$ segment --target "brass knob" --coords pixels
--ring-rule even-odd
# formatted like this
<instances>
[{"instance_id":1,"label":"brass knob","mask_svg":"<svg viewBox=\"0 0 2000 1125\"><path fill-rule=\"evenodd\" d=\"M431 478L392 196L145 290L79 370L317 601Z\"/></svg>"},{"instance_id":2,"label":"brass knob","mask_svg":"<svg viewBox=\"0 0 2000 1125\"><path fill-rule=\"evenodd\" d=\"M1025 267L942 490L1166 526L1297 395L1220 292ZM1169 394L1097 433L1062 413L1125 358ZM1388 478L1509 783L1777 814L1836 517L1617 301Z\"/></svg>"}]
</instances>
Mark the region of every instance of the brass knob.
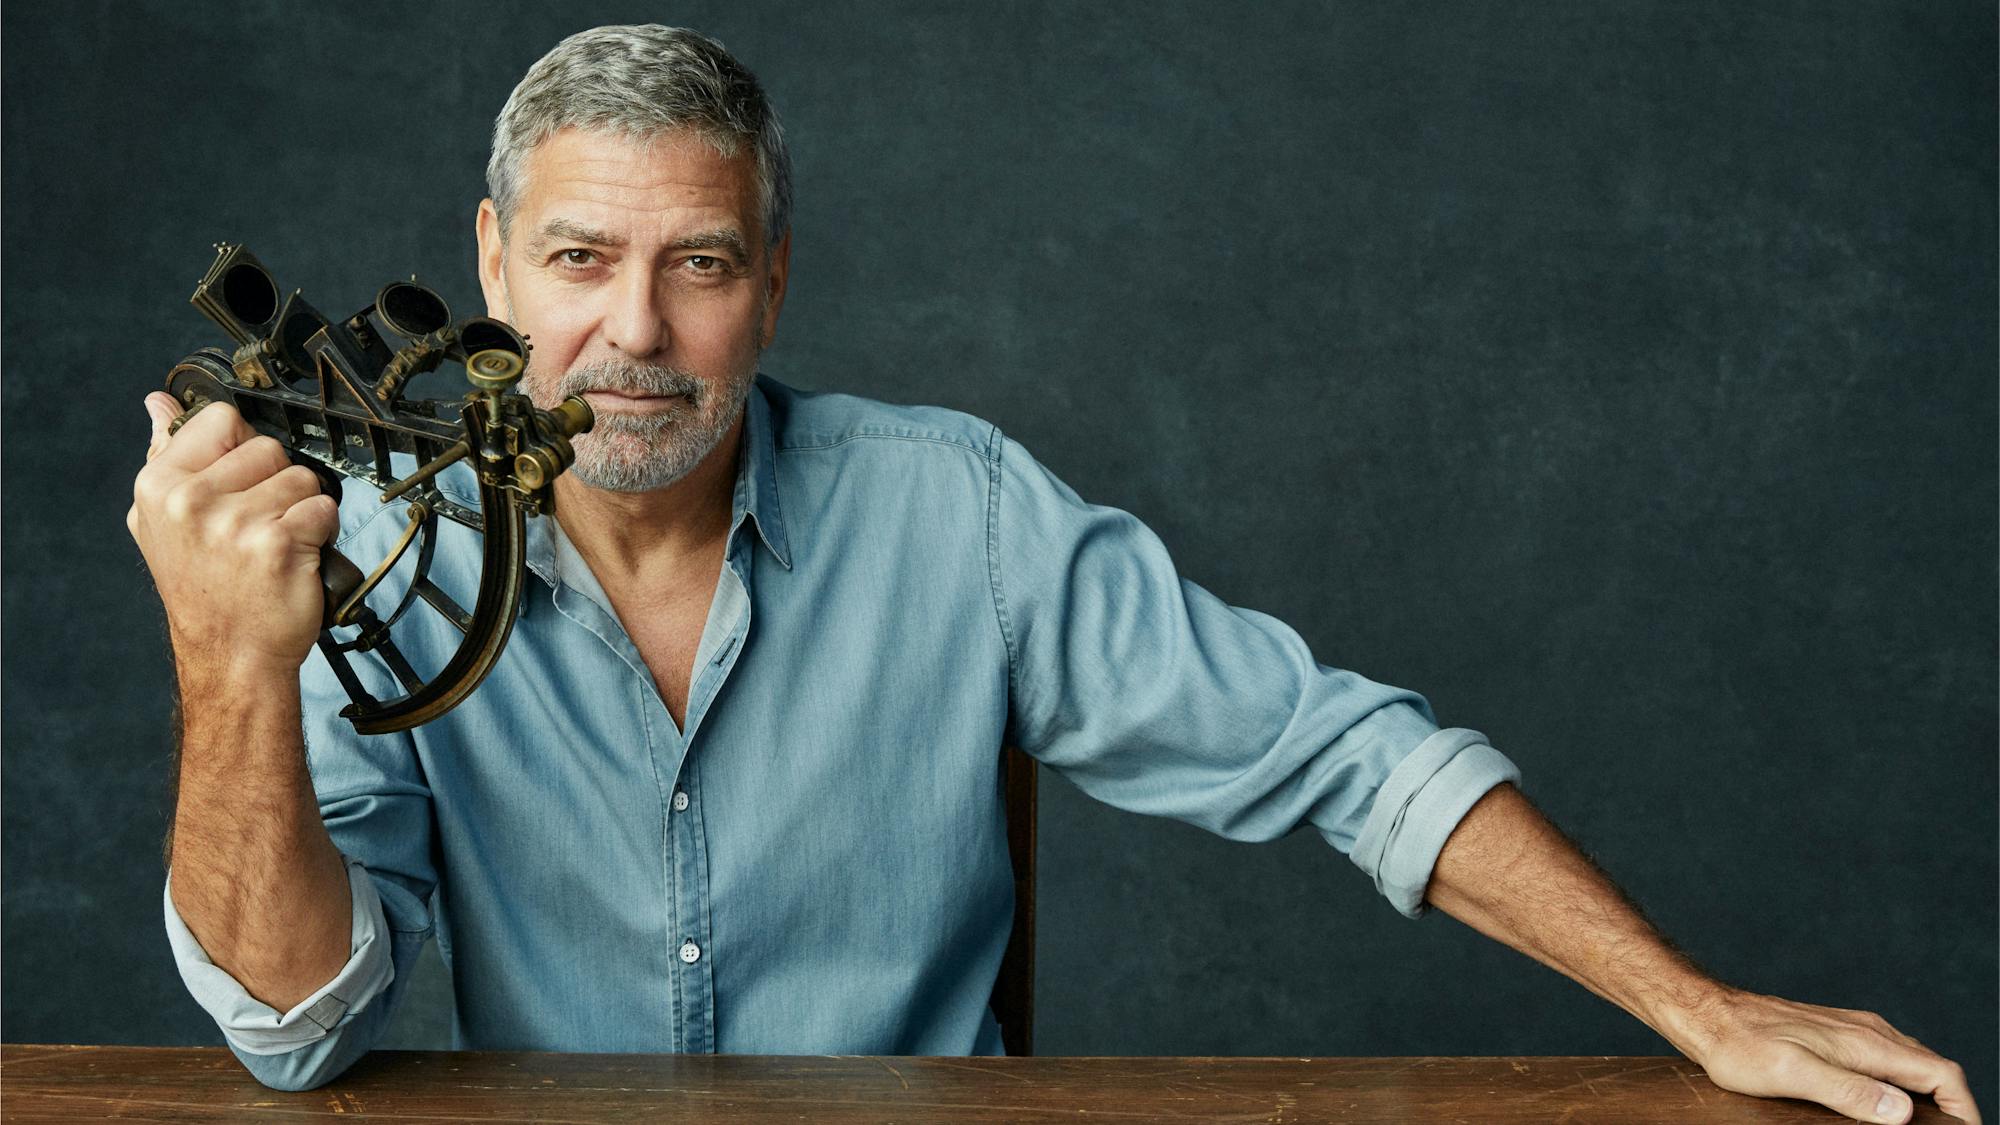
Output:
<instances>
[{"instance_id":1,"label":"brass knob","mask_svg":"<svg viewBox=\"0 0 2000 1125\"><path fill-rule=\"evenodd\" d=\"M517 455L514 461L514 473L516 480L522 488L529 490L539 489L550 482L573 462L574 456L565 439L558 438L560 446L553 444L528 450Z\"/></svg>"},{"instance_id":2,"label":"brass knob","mask_svg":"<svg viewBox=\"0 0 2000 1125\"><path fill-rule=\"evenodd\" d=\"M590 430L594 423L594 411L581 397L572 395L567 398L548 412L557 429L566 436L572 437Z\"/></svg>"},{"instance_id":3,"label":"brass knob","mask_svg":"<svg viewBox=\"0 0 2000 1125\"><path fill-rule=\"evenodd\" d=\"M516 478L522 487L530 490L539 489L551 479L552 475L546 462L548 460L537 451L520 453L515 459L514 468Z\"/></svg>"},{"instance_id":4,"label":"brass knob","mask_svg":"<svg viewBox=\"0 0 2000 1125\"><path fill-rule=\"evenodd\" d=\"M514 476L521 487L530 491L541 488L575 462L574 448L567 437L560 433L548 434L545 442L518 454L514 461Z\"/></svg>"},{"instance_id":5,"label":"brass knob","mask_svg":"<svg viewBox=\"0 0 2000 1125\"><path fill-rule=\"evenodd\" d=\"M476 389L487 392L503 392L513 387L523 375L524 363L520 356L508 350L495 348L473 353L466 361L467 378Z\"/></svg>"}]
</instances>

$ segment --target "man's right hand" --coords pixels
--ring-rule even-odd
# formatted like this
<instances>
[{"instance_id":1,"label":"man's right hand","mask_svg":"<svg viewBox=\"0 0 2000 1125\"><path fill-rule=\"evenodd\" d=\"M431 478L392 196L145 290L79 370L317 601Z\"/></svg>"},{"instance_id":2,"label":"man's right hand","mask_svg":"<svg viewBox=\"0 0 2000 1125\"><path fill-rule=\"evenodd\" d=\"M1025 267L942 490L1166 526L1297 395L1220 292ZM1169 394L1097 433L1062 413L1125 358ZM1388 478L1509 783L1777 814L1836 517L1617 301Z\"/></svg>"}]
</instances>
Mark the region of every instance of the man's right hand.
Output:
<instances>
[{"instance_id":1,"label":"man's right hand","mask_svg":"<svg viewBox=\"0 0 2000 1125\"><path fill-rule=\"evenodd\" d=\"M298 678L324 614L318 551L338 528L337 506L310 469L291 465L281 443L254 433L232 406L218 402L204 408L168 437L179 404L157 392L145 400L153 432L147 463L138 474L127 525L147 561L166 610L182 695L180 767L171 850L173 904L209 960L256 998L283 1014L335 976L350 955L351 899L345 864L322 821L305 761Z\"/></svg>"},{"instance_id":2,"label":"man's right hand","mask_svg":"<svg viewBox=\"0 0 2000 1125\"><path fill-rule=\"evenodd\" d=\"M145 559L164 605L177 661L224 673L296 672L309 653L322 624L323 602L318 551L338 530L338 504L322 491L314 471L291 463L281 442L256 434L233 407L220 401L203 408L170 437L167 431L179 408L172 397L157 391L145 399L153 430L146 463L137 476L127 524Z\"/></svg>"}]
</instances>

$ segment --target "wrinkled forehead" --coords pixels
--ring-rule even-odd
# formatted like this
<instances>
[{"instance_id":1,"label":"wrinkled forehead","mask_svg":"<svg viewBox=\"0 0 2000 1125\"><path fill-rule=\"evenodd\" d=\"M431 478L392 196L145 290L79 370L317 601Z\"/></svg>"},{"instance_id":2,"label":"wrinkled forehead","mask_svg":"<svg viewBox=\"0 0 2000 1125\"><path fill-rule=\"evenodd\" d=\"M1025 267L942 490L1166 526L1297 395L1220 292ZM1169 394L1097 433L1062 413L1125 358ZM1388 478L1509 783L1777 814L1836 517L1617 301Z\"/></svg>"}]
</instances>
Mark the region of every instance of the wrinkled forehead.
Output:
<instances>
[{"instance_id":1,"label":"wrinkled forehead","mask_svg":"<svg viewBox=\"0 0 2000 1125\"><path fill-rule=\"evenodd\" d=\"M515 226L533 232L551 221L564 220L598 226L653 225L677 216L699 215L708 226L726 220L739 227L746 241L757 242L761 228L755 162L751 146L739 143L732 154L706 134L687 128L635 136L613 132L567 127L549 136L530 150L523 161L519 212L515 217Z\"/></svg>"}]
</instances>

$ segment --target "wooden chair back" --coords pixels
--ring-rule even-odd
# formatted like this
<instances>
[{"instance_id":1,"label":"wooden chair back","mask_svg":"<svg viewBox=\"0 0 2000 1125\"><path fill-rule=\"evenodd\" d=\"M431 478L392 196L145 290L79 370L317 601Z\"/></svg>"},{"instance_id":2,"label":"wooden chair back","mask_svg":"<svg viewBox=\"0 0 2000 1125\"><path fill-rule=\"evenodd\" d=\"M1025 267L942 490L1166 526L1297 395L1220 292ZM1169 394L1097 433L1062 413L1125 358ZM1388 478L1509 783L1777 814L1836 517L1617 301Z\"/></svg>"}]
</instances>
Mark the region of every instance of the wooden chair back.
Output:
<instances>
[{"instance_id":1,"label":"wooden chair back","mask_svg":"<svg viewBox=\"0 0 2000 1125\"><path fill-rule=\"evenodd\" d=\"M1000 1027L1007 1055L1032 1056L1035 907L1036 813L1036 762L1015 746L1002 748L1000 765L1006 808L1008 842L1015 884L1015 911L1011 932L990 1004Z\"/></svg>"}]
</instances>

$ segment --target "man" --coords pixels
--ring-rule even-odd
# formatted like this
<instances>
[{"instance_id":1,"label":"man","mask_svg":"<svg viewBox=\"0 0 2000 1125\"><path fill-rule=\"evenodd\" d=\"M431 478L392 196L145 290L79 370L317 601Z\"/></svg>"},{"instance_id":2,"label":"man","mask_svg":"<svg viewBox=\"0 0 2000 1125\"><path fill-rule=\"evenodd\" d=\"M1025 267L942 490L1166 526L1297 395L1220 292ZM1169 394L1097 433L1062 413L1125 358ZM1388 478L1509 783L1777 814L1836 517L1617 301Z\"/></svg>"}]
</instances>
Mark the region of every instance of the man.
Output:
<instances>
[{"instance_id":1,"label":"man","mask_svg":"<svg viewBox=\"0 0 2000 1125\"><path fill-rule=\"evenodd\" d=\"M256 1076L289 1089L320 1084L365 1052L384 1025L424 939L438 937L458 990L460 1045L579 1050L994 1053L1000 1045L986 1002L1009 927L1010 889L994 755L1009 740L1107 802L1258 840L1310 825L1355 860L1407 915L1434 905L1574 978L1655 1028L1730 1090L1811 1099L1870 1122L1907 1120L1914 1090L1977 1122L1961 1071L1872 1015L1794 1003L1720 986L1677 957L1512 786L1519 772L1475 731L1439 728L1422 697L1316 664L1295 632L1181 581L1156 538L1128 514L1085 504L992 425L956 412L797 392L755 372L783 309L790 250L789 175L780 129L753 77L716 45L684 30L602 27L571 37L533 67L501 111L476 233L487 308L534 338L527 388L541 406L582 392L599 417L558 489L558 518L531 524L529 591L507 655L484 687L450 716L405 734L359 738L336 716L344 697L311 646L319 624L318 546L334 536L355 557L378 558L397 521L355 489L342 511L226 407L205 410L167 441L172 401L149 397L155 438L129 520L166 605L185 713L166 921L185 979ZM477 545L451 531L432 573L448 589L476 581ZM414 663L435 668L457 637L443 626L402 640Z\"/></svg>"}]
</instances>

